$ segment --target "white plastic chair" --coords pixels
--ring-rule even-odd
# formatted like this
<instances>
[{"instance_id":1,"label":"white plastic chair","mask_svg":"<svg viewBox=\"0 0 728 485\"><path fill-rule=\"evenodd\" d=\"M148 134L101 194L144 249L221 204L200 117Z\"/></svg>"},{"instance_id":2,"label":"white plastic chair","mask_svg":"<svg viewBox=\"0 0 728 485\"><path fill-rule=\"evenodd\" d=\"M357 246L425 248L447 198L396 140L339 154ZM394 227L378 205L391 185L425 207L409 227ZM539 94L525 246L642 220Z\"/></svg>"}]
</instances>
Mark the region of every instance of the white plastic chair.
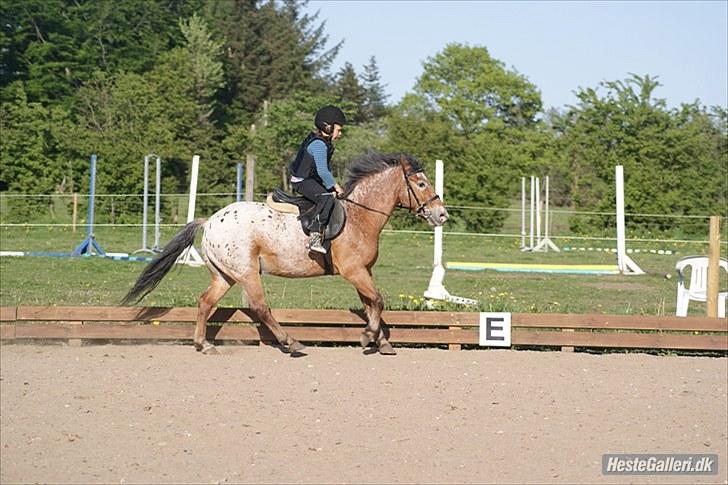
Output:
<instances>
[{"instance_id":1,"label":"white plastic chair","mask_svg":"<svg viewBox=\"0 0 728 485\"><path fill-rule=\"evenodd\" d=\"M690 300L705 302L707 301L707 286L708 258L704 256L688 256L679 260L676 265L676 270L678 274L677 299L677 303L676 316L683 317L687 316L688 306ZM728 292L719 292L718 297L718 316L725 319L726 309L726 300L728 300ZM728 260L720 257L719 268L728 272ZM689 284L686 289L685 278L685 273L687 268L691 269L690 279Z\"/></svg>"}]
</instances>

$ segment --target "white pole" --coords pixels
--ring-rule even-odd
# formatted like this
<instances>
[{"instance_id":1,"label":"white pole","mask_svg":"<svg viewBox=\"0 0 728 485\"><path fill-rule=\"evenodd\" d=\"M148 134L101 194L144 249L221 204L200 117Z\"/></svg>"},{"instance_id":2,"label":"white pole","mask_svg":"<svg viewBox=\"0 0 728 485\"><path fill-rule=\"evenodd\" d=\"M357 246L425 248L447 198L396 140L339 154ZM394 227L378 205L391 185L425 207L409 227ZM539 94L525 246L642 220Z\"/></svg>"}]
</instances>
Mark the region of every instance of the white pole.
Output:
<instances>
[{"instance_id":1,"label":"white pole","mask_svg":"<svg viewBox=\"0 0 728 485\"><path fill-rule=\"evenodd\" d=\"M194 218L196 199L196 193L199 168L199 158L198 154L193 156L191 171L190 194L188 208L187 223L193 222ZM199 266L204 264L204 262L194 246L192 245L180 255L178 262L192 266Z\"/></svg>"},{"instance_id":2,"label":"white pole","mask_svg":"<svg viewBox=\"0 0 728 485\"><path fill-rule=\"evenodd\" d=\"M540 177L535 177L536 187L536 206L536 241L537 247L541 242L541 214L542 210L541 205L541 200L540 196L541 192L540 181Z\"/></svg>"},{"instance_id":3,"label":"white pole","mask_svg":"<svg viewBox=\"0 0 728 485\"><path fill-rule=\"evenodd\" d=\"M623 166L618 164L615 168L616 202L617 248L618 268L622 274L644 274L644 272L626 253L625 217L624 200L624 185Z\"/></svg>"},{"instance_id":4,"label":"white pole","mask_svg":"<svg viewBox=\"0 0 728 485\"><path fill-rule=\"evenodd\" d=\"M445 273L445 269L442 263L443 241L443 229L441 225L434 228L434 247L433 270L429 284L423 296L428 299L447 301L460 304L473 305L478 302L475 300L469 299L452 295L446 290L443 284ZM442 160L436 160L435 171L435 192L444 202L444 165Z\"/></svg>"},{"instance_id":5,"label":"white pole","mask_svg":"<svg viewBox=\"0 0 728 485\"><path fill-rule=\"evenodd\" d=\"M624 259L626 253L624 210L624 208L623 165L617 165L615 169L616 197L616 214L617 218L616 222L617 228L617 247L618 267L620 272L625 272L626 266Z\"/></svg>"},{"instance_id":6,"label":"white pole","mask_svg":"<svg viewBox=\"0 0 728 485\"><path fill-rule=\"evenodd\" d=\"M525 209L526 205L525 182L525 177L521 177L521 246L520 244L521 249L524 249L526 244L525 239L526 230L525 229Z\"/></svg>"},{"instance_id":7,"label":"white pole","mask_svg":"<svg viewBox=\"0 0 728 485\"><path fill-rule=\"evenodd\" d=\"M434 266L442 266L442 257L443 243L442 245L443 229L442 225L434 228ZM444 165L442 160L436 160L435 173L435 190L440 199L444 201Z\"/></svg>"},{"instance_id":8,"label":"white pole","mask_svg":"<svg viewBox=\"0 0 728 485\"><path fill-rule=\"evenodd\" d=\"M536 177L537 197L537 230L538 244L530 250L535 251L548 251L549 247L555 251L559 252L558 247L550 240L549 233L550 218L549 213L550 209L549 196L550 187L549 186L549 177L545 175L545 184L544 189L545 199L543 208L544 216L544 237L541 239L541 220L540 215L541 211L540 190L540 179Z\"/></svg>"},{"instance_id":9,"label":"white pole","mask_svg":"<svg viewBox=\"0 0 728 485\"><path fill-rule=\"evenodd\" d=\"M149 185L148 181L149 167L149 155L144 155L144 173L143 196L143 224L142 247L140 251L147 251L147 228L148 206L148 191Z\"/></svg>"},{"instance_id":10,"label":"white pole","mask_svg":"<svg viewBox=\"0 0 728 485\"><path fill-rule=\"evenodd\" d=\"M156 156L155 190L155 228L154 245L152 249L155 251L161 251L160 244L160 214L161 182L161 157Z\"/></svg>"},{"instance_id":11,"label":"white pole","mask_svg":"<svg viewBox=\"0 0 728 485\"><path fill-rule=\"evenodd\" d=\"M194 221L194 216L196 201L196 193L198 177L199 165L199 155L193 156L191 171L190 192L188 207L187 223Z\"/></svg>"},{"instance_id":12,"label":"white pole","mask_svg":"<svg viewBox=\"0 0 728 485\"><path fill-rule=\"evenodd\" d=\"M530 176L530 215L529 244L529 248L534 248L534 213L535 197L534 176Z\"/></svg>"},{"instance_id":13,"label":"white pole","mask_svg":"<svg viewBox=\"0 0 728 485\"><path fill-rule=\"evenodd\" d=\"M548 174L545 178L545 200L544 223L544 236L547 241L549 238L549 178Z\"/></svg>"}]
</instances>

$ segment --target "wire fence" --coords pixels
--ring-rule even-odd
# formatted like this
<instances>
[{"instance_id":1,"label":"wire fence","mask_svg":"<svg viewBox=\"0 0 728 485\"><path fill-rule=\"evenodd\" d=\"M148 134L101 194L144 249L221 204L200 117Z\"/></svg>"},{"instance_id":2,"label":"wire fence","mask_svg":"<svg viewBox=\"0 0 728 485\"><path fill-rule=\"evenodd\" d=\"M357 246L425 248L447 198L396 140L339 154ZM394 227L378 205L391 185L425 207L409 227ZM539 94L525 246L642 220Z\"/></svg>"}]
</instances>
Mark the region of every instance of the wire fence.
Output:
<instances>
[{"instance_id":1,"label":"wire fence","mask_svg":"<svg viewBox=\"0 0 728 485\"><path fill-rule=\"evenodd\" d=\"M0 193L0 228L86 228L89 196L81 194L20 194ZM521 208L519 200L513 200L511 207L492 207L473 205L446 205L450 216L444 233L453 236L476 236L521 239L531 237L530 216L527 208ZM541 212L542 226L534 237L548 235L552 240L573 246L575 242L582 245L613 246L616 240L616 214L612 212L581 210L553 206L548 213L549 228L545 226L545 213ZM627 241L662 246L674 244L707 244L710 214L696 215L633 213L625 214L627 226ZM94 205L94 227L114 227L143 228L144 198L142 194L96 194ZM159 206L155 204L156 194L149 194L147 205L147 227L177 228L186 222L189 194L160 193ZM206 217L237 199L237 194L230 192L197 193L196 216ZM388 232L427 233L427 229L412 216L396 213L386 228ZM479 226L473 227L472 221L479 215L491 215ZM724 215L721 221L723 245L727 239ZM255 194L255 200L262 202L268 194ZM154 219L158 210L159 222ZM581 224L588 219L589 224Z\"/></svg>"}]
</instances>

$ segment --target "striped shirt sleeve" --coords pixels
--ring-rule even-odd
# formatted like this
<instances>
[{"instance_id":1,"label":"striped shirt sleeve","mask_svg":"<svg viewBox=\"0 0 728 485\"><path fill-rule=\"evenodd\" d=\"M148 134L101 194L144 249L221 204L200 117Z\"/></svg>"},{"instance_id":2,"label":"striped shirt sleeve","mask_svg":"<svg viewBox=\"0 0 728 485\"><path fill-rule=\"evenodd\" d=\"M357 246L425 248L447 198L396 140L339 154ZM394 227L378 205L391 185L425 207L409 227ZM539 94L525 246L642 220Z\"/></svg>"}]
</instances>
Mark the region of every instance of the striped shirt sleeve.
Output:
<instances>
[{"instance_id":1,"label":"striped shirt sleeve","mask_svg":"<svg viewBox=\"0 0 728 485\"><path fill-rule=\"evenodd\" d=\"M327 149L325 143L320 140L315 140L308 145L307 151L311 154L314 159L317 173L323 182L325 188L329 189L333 188L336 182L327 165Z\"/></svg>"}]
</instances>

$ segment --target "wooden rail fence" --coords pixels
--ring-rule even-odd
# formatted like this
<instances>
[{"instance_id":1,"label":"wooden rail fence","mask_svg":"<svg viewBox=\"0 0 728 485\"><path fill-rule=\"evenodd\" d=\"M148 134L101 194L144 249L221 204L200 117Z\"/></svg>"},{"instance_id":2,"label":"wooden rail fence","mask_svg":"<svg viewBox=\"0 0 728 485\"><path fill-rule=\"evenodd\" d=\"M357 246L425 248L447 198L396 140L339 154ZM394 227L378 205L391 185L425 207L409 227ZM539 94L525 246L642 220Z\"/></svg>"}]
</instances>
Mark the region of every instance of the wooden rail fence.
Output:
<instances>
[{"instance_id":1,"label":"wooden rail fence","mask_svg":"<svg viewBox=\"0 0 728 485\"><path fill-rule=\"evenodd\" d=\"M513 313L512 318L512 345L517 346L548 346L561 347L670 349L728 351L728 323L725 319L701 317L643 316L587 314L531 314ZM197 308L123 307L56 307L22 306L18 307L0 307L0 339L4 342L41 339L76 341L90 340L192 340ZM479 345L479 313L473 312L384 311L383 320L389 326L391 343L446 345L456 350L462 345ZM363 313L357 311L328 310L275 309L273 314L293 337L306 343L327 342L358 343L365 321ZM219 308L211 315L207 338L220 341L271 342L274 336L263 326L257 324L248 308Z\"/></svg>"}]
</instances>

